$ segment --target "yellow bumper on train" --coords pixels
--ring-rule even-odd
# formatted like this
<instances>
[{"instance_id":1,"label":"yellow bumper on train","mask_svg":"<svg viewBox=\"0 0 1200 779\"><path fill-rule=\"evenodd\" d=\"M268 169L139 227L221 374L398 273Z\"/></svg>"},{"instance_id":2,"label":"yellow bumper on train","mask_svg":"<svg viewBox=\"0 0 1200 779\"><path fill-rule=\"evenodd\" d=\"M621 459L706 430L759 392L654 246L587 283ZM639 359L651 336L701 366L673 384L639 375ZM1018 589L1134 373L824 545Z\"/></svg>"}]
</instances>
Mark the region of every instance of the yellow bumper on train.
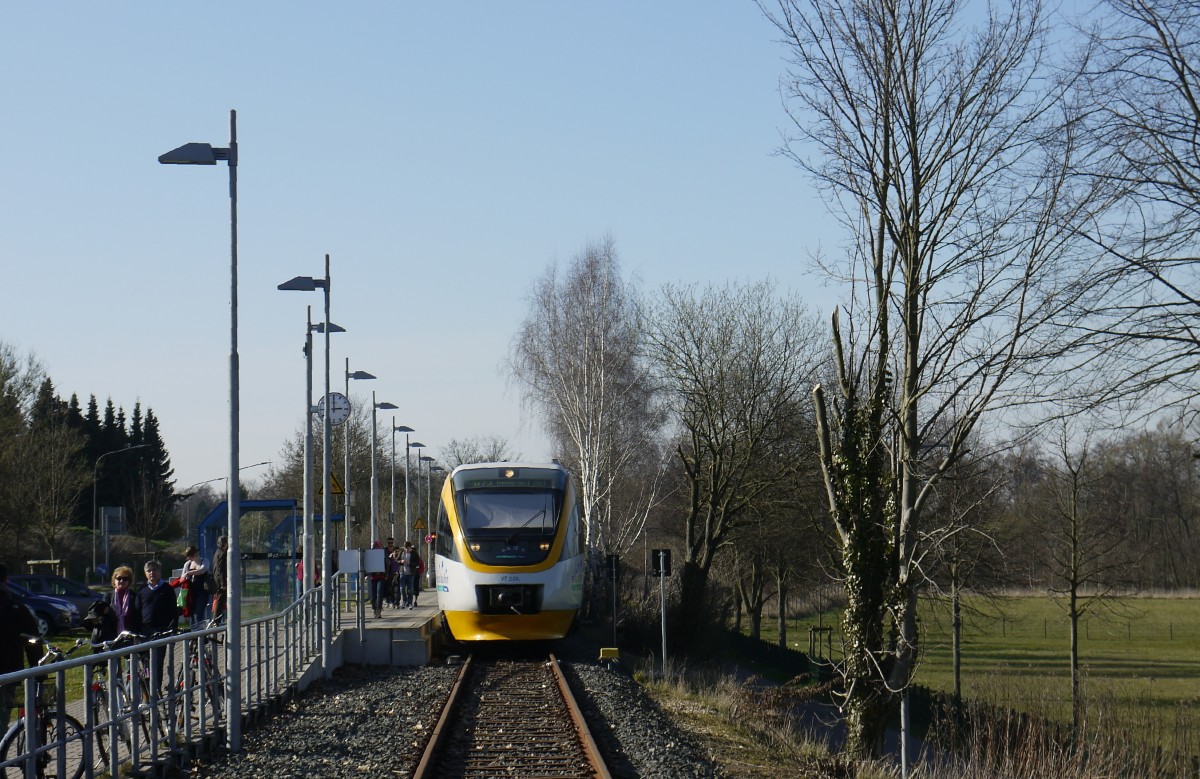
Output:
<instances>
[{"instance_id":1,"label":"yellow bumper on train","mask_svg":"<svg viewBox=\"0 0 1200 779\"><path fill-rule=\"evenodd\" d=\"M540 640L561 638L566 635L576 614L574 610L546 611L530 615L492 615L469 611L445 611L444 616L447 626L455 639L463 641L514 640Z\"/></svg>"}]
</instances>

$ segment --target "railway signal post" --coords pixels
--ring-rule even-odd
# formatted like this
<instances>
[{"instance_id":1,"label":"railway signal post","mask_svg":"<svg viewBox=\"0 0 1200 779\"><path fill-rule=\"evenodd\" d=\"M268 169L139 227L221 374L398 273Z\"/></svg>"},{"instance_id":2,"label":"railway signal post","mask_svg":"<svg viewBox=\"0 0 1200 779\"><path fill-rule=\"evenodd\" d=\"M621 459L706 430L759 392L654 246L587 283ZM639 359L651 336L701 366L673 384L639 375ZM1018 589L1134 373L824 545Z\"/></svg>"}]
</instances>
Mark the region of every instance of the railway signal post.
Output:
<instances>
[{"instance_id":1,"label":"railway signal post","mask_svg":"<svg viewBox=\"0 0 1200 779\"><path fill-rule=\"evenodd\" d=\"M667 671L667 634L665 588L665 578L670 575L670 557L671 553L669 549L654 549L652 557L652 575L659 578L660 586L661 622L662 644L662 674L665 679Z\"/></svg>"}]
</instances>

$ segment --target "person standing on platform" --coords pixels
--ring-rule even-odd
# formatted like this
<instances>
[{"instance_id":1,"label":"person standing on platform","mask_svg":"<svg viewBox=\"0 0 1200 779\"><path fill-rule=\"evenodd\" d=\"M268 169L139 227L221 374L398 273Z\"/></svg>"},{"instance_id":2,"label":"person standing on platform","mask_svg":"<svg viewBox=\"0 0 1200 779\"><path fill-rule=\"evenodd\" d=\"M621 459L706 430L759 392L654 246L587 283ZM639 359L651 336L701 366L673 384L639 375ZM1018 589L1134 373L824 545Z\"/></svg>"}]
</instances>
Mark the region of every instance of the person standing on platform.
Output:
<instances>
[{"instance_id":1,"label":"person standing on platform","mask_svg":"<svg viewBox=\"0 0 1200 779\"><path fill-rule=\"evenodd\" d=\"M133 570L128 566L121 565L114 570L111 581L113 589L104 600L93 603L84 619L84 623L92 628L91 639L92 643L97 643L114 640L122 631L141 634L142 630L140 611L134 606L135 594L133 588ZM94 652L104 651L95 647Z\"/></svg>"},{"instance_id":2,"label":"person standing on platform","mask_svg":"<svg viewBox=\"0 0 1200 779\"><path fill-rule=\"evenodd\" d=\"M386 567L387 561L385 556L383 571L373 572L369 573L369 580L371 603L375 618L381 618L384 601L385 589L387 585L387 576ZM374 541L372 548L374 549L383 550L382 544L378 541Z\"/></svg>"},{"instance_id":3,"label":"person standing on platform","mask_svg":"<svg viewBox=\"0 0 1200 779\"><path fill-rule=\"evenodd\" d=\"M206 583L210 569L207 561L200 556L198 547L190 546L185 551L186 560L183 567L181 578L187 585L187 612L192 624L197 625L204 621L207 617L210 596L207 590Z\"/></svg>"},{"instance_id":4,"label":"person standing on platform","mask_svg":"<svg viewBox=\"0 0 1200 779\"><path fill-rule=\"evenodd\" d=\"M161 577L161 564L158 560L152 559L145 562L144 569L146 584L136 592L134 603L141 620L143 634L149 637L162 633L173 631L178 627L179 611L176 594L173 587ZM164 682L163 672L167 646L155 647L151 654L151 679L157 683L160 690Z\"/></svg>"},{"instance_id":5,"label":"person standing on platform","mask_svg":"<svg viewBox=\"0 0 1200 779\"><path fill-rule=\"evenodd\" d=\"M213 621L224 615L226 607L227 585L227 561L228 537L223 535L218 537L212 563L212 572L216 587L216 591L212 598L211 611Z\"/></svg>"},{"instance_id":6,"label":"person standing on platform","mask_svg":"<svg viewBox=\"0 0 1200 779\"><path fill-rule=\"evenodd\" d=\"M23 670L26 659L32 667L37 661L37 651L24 635L38 635L39 631L33 615L26 606L15 599L8 588L8 568L0 562L0 675ZM17 683L0 685L0 733L7 732Z\"/></svg>"},{"instance_id":7,"label":"person standing on platform","mask_svg":"<svg viewBox=\"0 0 1200 779\"><path fill-rule=\"evenodd\" d=\"M402 608L412 609L416 608L418 595L417 584L417 579L420 562L420 558L411 541L406 541L400 556L400 566L402 585Z\"/></svg>"}]
</instances>

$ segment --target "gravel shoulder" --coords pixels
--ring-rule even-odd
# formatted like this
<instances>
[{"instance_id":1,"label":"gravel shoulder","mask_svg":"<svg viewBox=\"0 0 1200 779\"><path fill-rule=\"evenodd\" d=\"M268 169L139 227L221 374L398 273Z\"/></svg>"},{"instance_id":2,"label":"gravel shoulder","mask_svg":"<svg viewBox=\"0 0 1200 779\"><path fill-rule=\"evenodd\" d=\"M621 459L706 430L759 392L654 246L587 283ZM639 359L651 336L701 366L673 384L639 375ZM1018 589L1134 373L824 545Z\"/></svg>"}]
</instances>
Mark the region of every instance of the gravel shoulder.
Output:
<instances>
[{"instance_id":1,"label":"gravel shoulder","mask_svg":"<svg viewBox=\"0 0 1200 779\"><path fill-rule=\"evenodd\" d=\"M342 777L354 774L404 777L413 773L459 667L441 664L415 668L398 668L349 665L335 671L332 679L316 682L306 692L245 732L243 752L233 755L219 751L207 760L194 760L186 773L193 777L224 777L267 776L277 779L309 777ZM615 778L622 779L728 779L702 741L678 726L627 674L598 665L598 646L577 642L555 646Z\"/></svg>"}]
</instances>

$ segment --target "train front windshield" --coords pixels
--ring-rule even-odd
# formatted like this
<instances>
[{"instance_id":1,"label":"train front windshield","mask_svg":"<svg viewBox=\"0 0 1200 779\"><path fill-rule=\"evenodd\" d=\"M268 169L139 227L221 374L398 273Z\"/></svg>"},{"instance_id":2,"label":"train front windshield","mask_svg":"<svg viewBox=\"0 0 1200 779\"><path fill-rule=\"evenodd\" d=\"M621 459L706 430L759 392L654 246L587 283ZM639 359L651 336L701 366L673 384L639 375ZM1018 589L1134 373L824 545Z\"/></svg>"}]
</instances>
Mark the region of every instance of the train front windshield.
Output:
<instances>
[{"instance_id":1,"label":"train front windshield","mask_svg":"<svg viewBox=\"0 0 1200 779\"><path fill-rule=\"evenodd\" d=\"M538 564L546 559L552 547L563 500L563 491L546 482L535 484L517 479L508 482L468 483L460 485L456 496L457 511L465 543L470 554L479 564L505 566Z\"/></svg>"}]
</instances>

